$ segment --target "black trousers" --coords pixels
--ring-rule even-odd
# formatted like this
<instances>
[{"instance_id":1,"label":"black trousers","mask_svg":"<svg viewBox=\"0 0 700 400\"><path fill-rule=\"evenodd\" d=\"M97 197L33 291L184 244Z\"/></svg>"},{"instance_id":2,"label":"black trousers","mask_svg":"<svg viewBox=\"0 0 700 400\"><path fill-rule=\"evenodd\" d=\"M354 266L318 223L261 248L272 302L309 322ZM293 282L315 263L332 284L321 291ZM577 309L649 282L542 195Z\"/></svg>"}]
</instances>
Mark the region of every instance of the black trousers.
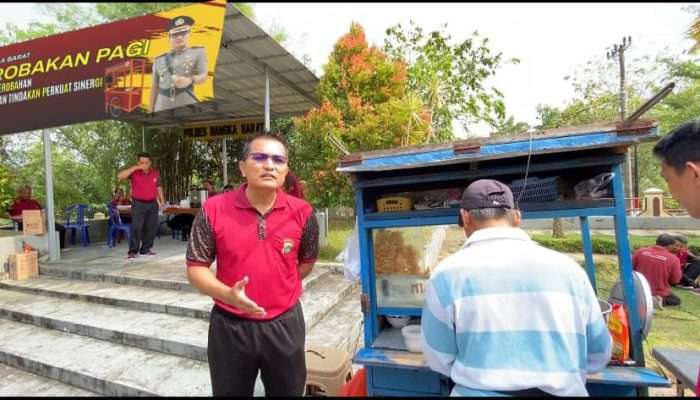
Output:
<instances>
[{"instance_id":1,"label":"black trousers","mask_svg":"<svg viewBox=\"0 0 700 400\"><path fill-rule=\"evenodd\" d=\"M262 321L245 319L232 314L215 305L211 312L208 342L208 359L212 384L213 396L253 396L256 377L260 371L265 390L265 396L303 396L306 377L305 350L305 324L301 305L298 301L290 310L272 320Z\"/></svg>"},{"instance_id":2,"label":"black trousers","mask_svg":"<svg viewBox=\"0 0 700 400\"><path fill-rule=\"evenodd\" d=\"M700 275L700 262L695 262L691 263L686 266L683 272L683 276L681 280L681 284L685 286L695 286L694 282Z\"/></svg>"},{"instance_id":3,"label":"black trousers","mask_svg":"<svg viewBox=\"0 0 700 400\"><path fill-rule=\"evenodd\" d=\"M134 253L146 254L151 250L159 227L158 211L158 204L156 200L146 202L134 199L132 203L132 211L131 216L132 220L130 234L129 253Z\"/></svg>"},{"instance_id":4,"label":"black trousers","mask_svg":"<svg viewBox=\"0 0 700 400\"><path fill-rule=\"evenodd\" d=\"M60 224L56 223L55 224L55 230L59 232L60 249L64 249L65 247L65 236L66 230L64 226ZM18 222L18 230L21 231L23 230L23 224L20 222Z\"/></svg>"},{"instance_id":5,"label":"black trousers","mask_svg":"<svg viewBox=\"0 0 700 400\"><path fill-rule=\"evenodd\" d=\"M187 214L179 214L174 217L167 223L168 227L172 230L180 230L182 233L182 240L185 241L189 237L191 230L192 225L195 218L194 216Z\"/></svg>"},{"instance_id":6,"label":"black trousers","mask_svg":"<svg viewBox=\"0 0 700 400\"><path fill-rule=\"evenodd\" d=\"M667 296L663 298L663 306L677 306L681 304L681 299L672 293Z\"/></svg>"}]
</instances>

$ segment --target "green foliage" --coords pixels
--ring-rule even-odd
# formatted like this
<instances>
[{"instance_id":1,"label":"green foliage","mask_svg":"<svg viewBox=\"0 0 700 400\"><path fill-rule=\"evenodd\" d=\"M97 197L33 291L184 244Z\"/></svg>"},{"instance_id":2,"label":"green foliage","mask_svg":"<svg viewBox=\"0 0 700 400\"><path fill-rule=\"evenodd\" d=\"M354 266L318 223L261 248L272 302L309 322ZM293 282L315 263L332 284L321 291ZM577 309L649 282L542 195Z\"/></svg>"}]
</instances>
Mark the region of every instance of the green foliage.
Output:
<instances>
[{"instance_id":1,"label":"green foliage","mask_svg":"<svg viewBox=\"0 0 700 400\"><path fill-rule=\"evenodd\" d=\"M690 61L681 62L672 57L658 57L652 61L648 56L628 61L628 66L631 71L626 89L628 101L628 115L642 104L644 100L660 90L667 80L674 80L677 84L676 90L648 112L642 118L654 118L659 121L660 131L663 135L674 127L700 115L700 64ZM537 128L542 129L585 124L604 121L619 120L619 101L616 64L599 60L589 62L566 79L571 81L577 96L562 107L539 105L537 111L540 124ZM660 175L659 163L652 154L653 143L646 143L638 145L639 184L640 193L652 186L667 191L667 185Z\"/></svg>"},{"instance_id":2,"label":"green foliage","mask_svg":"<svg viewBox=\"0 0 700 400\"><path fill-rule=\"evenodd\" d=\"M406 33L399 25L387 30L384 51L367 43L363 29L359 24L352 23L349 32L337 41L327 62L318 89L321 106L294 120L294 132L290 139L293 167L309 185L309 199L318 207L352 205L353 196L347 176L335 172L336 162L342 152L331 143L331 137L339 140L351 152L363 151L449 140L453 138L452 124L455 119L465 124L477 121L485 121L493 124L506 116L501 93L484 87L484 82L495 73L501 58L500 54L493 55L487 45L487 39L479 40L476 34L457 44L452 44L450 36L443 29L424 35L422 29L413 25Z\"/></svg>"},{"instance_id":3,"label":"green foliage","mask_svg":"<svg viewBox=\"0 0 700 400\"><path fill-rule=\"evenodd\" d=\"M102 190L103 182L101 178L93 167L83 160L74 152L58 146L52 146L52 164L55 208L58 215L62 215L62 210L71 204L84 203L100 206L111 198ZM14 169L6 185L2 185L3 189L3 202L8 203L15 197L16 189L23 184L30 184L33 189L33 195L41 204L46 205L46 194L44 178L44 150L42 141L36 141L21 150L22 161L21 168Z\"/></svg>"},{"instance_id":4,"label":"green foliage","mask_svg":"<svg viewBox=\"0 0 700 400\"><path fill-rule=\"evenodd\" d=\"M493 54L488 45L488 38L480 38L477 32L460 42L453 44L451 35L445 32L447 25L442 25L440 29L426 33L411 20L409 28L405 29L399 24L387 29L383 48L392 59L401 60L407 63L407 83L410 91L417 94L427 106L432 115L432 130L431 141L438 142L447 141L453 139L452 122L458 119L466 131L468 124L484 121L495 127L498 120L505 119L505 107L502 94L498 89L485 87L485 82L494 75L501 62L501 53Z\"/></svg>"},{"instance_id":5,"label":"green foliage","mask_svg":"<svg viewBox=\"0 0 700 400\"><path fill-rule=\"evenodd\" d=\"M417 96L407 93L405 65L399 61L392 61L377 47L368 45L363 29L359 24L353 23L349 32L337 41L326 65L318 89L321 106L311 110L303 117L294 119L294 133L289 137L292 166L300 177L308 183L307 197L317 208L353 204L353 195L348 177L335 171L336 161L342 152L331 143L331 136L340 141L352 152L371 150L426 142L429 134L428 116L421 100Z\"/></svg>"},{"instance_id":6,"label":"green foliage","mask_svg":"<svg viewBox=\"0 0 700 400\"><path fill-rule=\"evenodd\" d=\"M140 16L148 14L155 13L185 6L191 5L192 3L179 2L167 3L150 3L144 2L142 3L96 3L95 8L97 13L106 21L113 21Z\"/></svg>"},{"instance_id":7,"label":"green foliage","mask_svg":"<svg viewBox=\"0 0 700 400\"><path fill-rule=\"evenodd\" d=\"M349 237L354 227L354 220L350 219L329 219L329 223L328 242L326 246L320 249L319 261L335 262L335 259L344 248Z\"/></svg>"},{"instance_id":8,"label":"green foliage","mask_svg":"<svg viewBox=\"0 0 700 400\"><path fill-rule=\"evenodd\" d=\"M530 128L529 124L525 122L515 122L513 115L503 118L499 118L494 127L495 131L491 133L490 137L491 136L497 137L498 136L505 136L514 134L518 134L527 132Z\"/></svg>"},{"instance_id":9,"label":"green foliage","mask_svg":"<svg viewBox=\"0 0 700 400\"><path fill-rule=\"evenodd\" d=\"M543 246L557 251L571 253L583 253L581 236L576 234L567 234L561 238L555 238L550 235L542 234L531 234L532 239ZM615 237L608 235L592 235L591 239L593 254L617 255L617 250ZM640 248L655 245L656 236L636 236L630 235L629 240L633 251ZM692 253L697 254L700 249L700 237L694 236L689 238L689 248Z\"/></svg>"}]
</instances>

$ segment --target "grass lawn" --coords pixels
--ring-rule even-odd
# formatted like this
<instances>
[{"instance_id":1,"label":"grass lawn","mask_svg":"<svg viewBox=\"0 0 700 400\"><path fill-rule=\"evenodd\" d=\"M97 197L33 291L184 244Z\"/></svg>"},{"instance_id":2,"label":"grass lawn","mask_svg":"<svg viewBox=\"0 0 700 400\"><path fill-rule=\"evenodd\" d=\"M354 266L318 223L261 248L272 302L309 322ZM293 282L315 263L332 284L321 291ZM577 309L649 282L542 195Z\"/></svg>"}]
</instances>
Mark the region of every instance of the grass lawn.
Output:
<instances>
[{"instance_id":1,"label":"grass lawn","mask_svg":"<svg viewBox=\"0 0 700 400\"><path fill-rule=\"evenodd\" d=\"M674 307L666 307L662 310L655 311L650 332L644 345L645 351L645 357L648 361L647 366L652 367L656 366L650 355L653 347L668 347L700 350L700 300L700 296L694 294L687 290L672 288L673 293L681 298L681 305ZM616 256L593 256L596 261L596 282L599 297L607 299L610 289L619 278ZM578 259L583 260L582 254Z\"/></svg>"},{"instance_id":2,"label":"grass lawn","mask_svg":"<svg viewBox=\"0 0 700 400\"><path fill-rule=\"evenodd\" d=\"M335 258L345 246L346 242L354 227L354 219L329 219L328 242L327 246L320 249L319 261L331 262L335 262Z\"/></svg>"}]
</instances>

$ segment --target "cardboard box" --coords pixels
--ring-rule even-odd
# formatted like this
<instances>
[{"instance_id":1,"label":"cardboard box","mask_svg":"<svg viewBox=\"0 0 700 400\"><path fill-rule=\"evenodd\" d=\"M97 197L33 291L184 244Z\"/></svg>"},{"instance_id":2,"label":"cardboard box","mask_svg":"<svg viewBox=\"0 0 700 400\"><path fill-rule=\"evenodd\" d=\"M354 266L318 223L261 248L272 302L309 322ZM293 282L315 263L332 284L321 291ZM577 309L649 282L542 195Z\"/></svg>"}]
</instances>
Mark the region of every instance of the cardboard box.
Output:
<instances>
[{"instance_id":1,"label":"cardboard box","mask_svg":"<svg viewBox=\"0 0 700 400\"><path fill-rule=\"evenodd\" d=\"M27 253L18 253L9 255L8 259L9 263L9 277L13 280L23 280L39 275L38 266L38 251L32 251Z\"/></svg>"},{"instance_id":2,"label":"cardboard box","mask_svg":"<svg viewBox=\"0 0 700 400\"><path fill-rule=\"evenodd\" d=\"M45 210L23 210L22 214L23 224L23 233L25 234L42 235L47 233L47 226L46 215Z\"/></svg>"}]
</instances>

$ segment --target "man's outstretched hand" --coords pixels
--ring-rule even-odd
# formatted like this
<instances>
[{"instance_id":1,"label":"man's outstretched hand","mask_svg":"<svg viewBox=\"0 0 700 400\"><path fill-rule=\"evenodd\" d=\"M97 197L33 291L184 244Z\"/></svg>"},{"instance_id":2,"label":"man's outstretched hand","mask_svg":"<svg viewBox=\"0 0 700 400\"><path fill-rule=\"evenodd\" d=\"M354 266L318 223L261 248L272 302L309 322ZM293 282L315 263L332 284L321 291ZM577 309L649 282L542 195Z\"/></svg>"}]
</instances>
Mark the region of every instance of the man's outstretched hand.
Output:
<instances>
[{"instance_id":1,"label":"man's outstretched hand","mask_svg":"<svg viewBox=\"0 0 700 400\"><path fill-rule=\"evenodd\" d=\"M249 282L249 278L246 276L234 284L228 292L226 298L222 299L240 310L250 314L255 317L262 317L266 315L266 311L250 299L249 299L245 293L245 287Z\"/></svg>"}]
</instances>

